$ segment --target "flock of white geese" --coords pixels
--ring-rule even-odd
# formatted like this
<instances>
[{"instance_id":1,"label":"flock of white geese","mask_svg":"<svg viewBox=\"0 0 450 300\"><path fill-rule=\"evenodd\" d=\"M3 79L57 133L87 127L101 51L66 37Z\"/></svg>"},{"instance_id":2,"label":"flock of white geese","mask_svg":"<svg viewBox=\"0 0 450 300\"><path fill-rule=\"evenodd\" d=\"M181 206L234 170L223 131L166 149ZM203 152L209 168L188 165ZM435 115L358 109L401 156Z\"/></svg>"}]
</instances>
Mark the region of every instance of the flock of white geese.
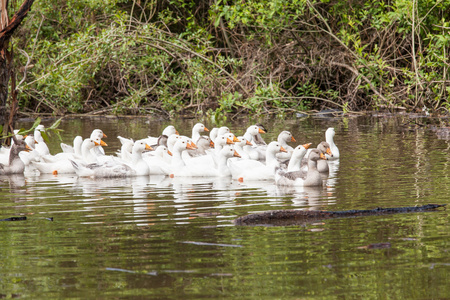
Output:
<instances>
[{"instance_id":1,"label":"flock of white geese","mask_svg":"<svg viewBox=\"0 0 450 300\"><path fill-rule=\"evenodd\" d=\"M192 127L191 137L180 135L173 125L167 126L159 137L149 137L139 140L135 140L118 136L122 146L115 155L105 155L103 147L108 146L102 139L106 137L102 130L94 129L89 138L84 139L80 136L75 137L72 145L61 143L62 152L52 155L41 134L46 128L42 125L37 126L33 134L22 136L16 133L11 148L0 147L0 175L36 173L47 174L76 174L81 177L104 178L157 175L166 175L172 177L228 177L240 181L271 180L282 186L319 186L323 184L322 174L328 175L329 165L339 161L339 150L334 142L335 128L327 128L325 135L325 140L312 149L310 143L293 147L287 144L297 142L289 131L282 131L276 140L267 144L261 136L265 131L261 125L250 125L242 136L235 136L228 127L213 128L210 132L201 122Z\"/></svg>"}]
</instances>

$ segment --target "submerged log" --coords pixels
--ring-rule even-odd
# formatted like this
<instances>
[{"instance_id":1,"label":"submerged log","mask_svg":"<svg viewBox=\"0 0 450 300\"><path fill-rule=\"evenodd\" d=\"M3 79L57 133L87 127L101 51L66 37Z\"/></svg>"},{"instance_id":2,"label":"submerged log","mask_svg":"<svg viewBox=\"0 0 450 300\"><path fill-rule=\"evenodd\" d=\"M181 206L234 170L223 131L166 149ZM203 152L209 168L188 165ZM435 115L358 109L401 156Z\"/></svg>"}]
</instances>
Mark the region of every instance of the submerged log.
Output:
<instances>
[{"instance_id":1,"label":"submerged log","mask_svg":"<svg viewBox=\"0 0 450 300\"><path fill-rule=\"evenodd\" d=\"M357 217L362 216L381 215L401 213L430 211L445 206L446 204L441 205L439 204L426 204L428 205L409 207L385 208L379 208L368 210L357 210L335 211L313 211L291 210L277 210L260 213L252 214L240 217L234 220L234 225L278 225L278 226L303 224L317 221L325 219L340 218Z\"/></svg>"},{"instance_id":2,"label":"submerged log","mask_svg":"<svg viewBox=\"0 0 450 300\"><path fill-rule=\"evenodd\" d=\"M22 221L27 220L27 217L9 217L11 218L1 219L0 220L1 221Z\"/></svg>"}]
</instances>

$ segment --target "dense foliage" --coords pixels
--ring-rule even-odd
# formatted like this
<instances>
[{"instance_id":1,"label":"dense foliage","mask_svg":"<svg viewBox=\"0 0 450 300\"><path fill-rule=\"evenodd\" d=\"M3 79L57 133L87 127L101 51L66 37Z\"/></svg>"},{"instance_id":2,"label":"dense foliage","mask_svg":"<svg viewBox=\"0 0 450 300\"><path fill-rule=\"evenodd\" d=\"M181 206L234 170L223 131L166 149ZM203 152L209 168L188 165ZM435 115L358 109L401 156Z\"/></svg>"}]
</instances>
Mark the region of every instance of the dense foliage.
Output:
<instances>
[{"instance_id":1,"label":"dense foliage","mask_svg":"<svg viewBox=\"0 0 450 300\"><path fill-rule=\"evenodd\" d=\"M25 83L21 85L20 104L23 110L42 113L49 112L56 114L88 112L101 113L129 113L134 114L160 112L171 115L183 112L219 114L256 113L302 111L311 109L338 108L349 111L401 106L411 110L424 108L448 111L450 96L449 64L448 59L450 35L449 30L450 0L349 1L335 0L258 0L242 1L220 0L201 1L195 0L108 0L68 0L63 2L52 0L34 2L33 9L15 38L15 46L25 50L31 60L26 69L27 57L17 52L17 64L27 71Z\"/></svg>"}]
</instances>

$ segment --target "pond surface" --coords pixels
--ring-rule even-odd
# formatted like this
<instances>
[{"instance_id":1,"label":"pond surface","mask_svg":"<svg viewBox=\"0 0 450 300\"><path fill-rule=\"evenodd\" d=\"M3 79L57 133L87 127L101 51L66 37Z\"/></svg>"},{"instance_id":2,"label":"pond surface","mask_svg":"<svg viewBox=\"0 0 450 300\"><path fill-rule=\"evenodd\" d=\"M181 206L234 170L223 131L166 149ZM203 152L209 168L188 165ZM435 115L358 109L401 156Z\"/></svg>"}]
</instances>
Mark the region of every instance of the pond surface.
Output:
<instances>
[{"instance_id":1,"label":"pond surface","mask_svg":"<svg viewBox=\"0 0 450 300\"><path fill-rule=\"evenodd\" d=\"M228 179L150 177L103 180L79 178L74 175L4 176L0 178L0 218L27 216L27 221L0 222L0 298L41 299L315 299L450 299L450 228L448 212L444 210L429 212L335 219L300 225L284 226L236 226L231 223L237 217L251 213L283 209L322 210L371 209L378 207L394 207L450 203L450 141L440 139L429 129L409 130L403 126L410 121L409 116L385 117L374 118L361 117L329 118L303 118L282 121L261 120L270 131L264 136L266 141L274 140L281 130L290 130L298 143L320 143L328 126L336 129L335 141L340 150L341 157L338 169L323 188L279 188L272 182L239 182ZM100 128L108 135L106 153L113 154L120 147L116 135L138 139L148 135L157 136L169 122L143 119L97 119L65 119L61 125L63 142L70 143L75 135L88 136L93 129ZM247 121L223 123L239 136L251 122ZM190 129L196 120L172 122L181 134L190 135ZM49 147L52 154L60 152L59 141L53 134ZM218 126L207 120L201 120L209 128ZM22 127L32 126L27 121Z\"/></svg>"}]
</instances>

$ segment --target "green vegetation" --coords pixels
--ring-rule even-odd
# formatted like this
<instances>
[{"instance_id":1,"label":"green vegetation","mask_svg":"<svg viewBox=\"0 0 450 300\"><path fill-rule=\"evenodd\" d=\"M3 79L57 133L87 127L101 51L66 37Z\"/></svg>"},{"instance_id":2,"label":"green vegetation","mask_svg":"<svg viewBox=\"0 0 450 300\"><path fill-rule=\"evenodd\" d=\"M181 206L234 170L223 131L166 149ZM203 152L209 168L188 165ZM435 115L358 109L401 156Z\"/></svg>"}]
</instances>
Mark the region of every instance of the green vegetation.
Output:
<instances>
[{"instance_id":1,"label":"green vegetation","mask_svg":"<svg viewBox=\"0 0 450 300\"><path fill-rule=\"evenodd\" d=\"M211 115L281 113L338 107L346 112L400 106L412 111L424 108L447 112L450 105L449 50L450 32L450 0L353 1L331 0L253 0L249 1L141 0L71 0L67 1L43 0L34 2L33 8L15 37L14 46L25 51L27 55L16 53L16 63L28 70L25 81L20 87L19 99L22 112L62 114L68 113L165 114L172 116L181 113L207 113Z\"/></svg>"}]
</instances>

